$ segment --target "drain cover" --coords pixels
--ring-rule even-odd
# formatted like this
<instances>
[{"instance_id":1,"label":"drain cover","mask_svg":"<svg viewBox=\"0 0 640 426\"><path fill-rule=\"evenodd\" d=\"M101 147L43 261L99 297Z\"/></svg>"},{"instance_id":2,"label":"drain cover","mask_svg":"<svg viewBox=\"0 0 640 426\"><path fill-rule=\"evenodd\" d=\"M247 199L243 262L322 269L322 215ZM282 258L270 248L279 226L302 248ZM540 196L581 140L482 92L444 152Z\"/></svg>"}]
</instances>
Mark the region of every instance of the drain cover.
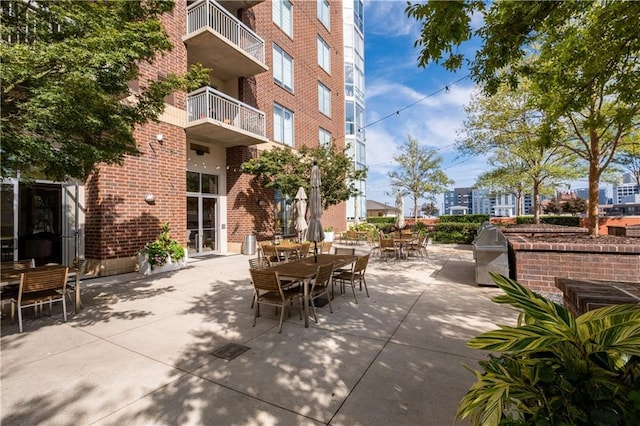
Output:
<instances>
[{"instance_id":1,"label":"drain cover","mask_svg":"<svg viewBox=\"0 0 640 426\"><path fill-rule=\"evenodd\" d=\"M245 352L251 348L245 346L233 343L228 343L218 348L211 353L211 355L227 360L231 360Z\"/></svg>"}]
</instances>

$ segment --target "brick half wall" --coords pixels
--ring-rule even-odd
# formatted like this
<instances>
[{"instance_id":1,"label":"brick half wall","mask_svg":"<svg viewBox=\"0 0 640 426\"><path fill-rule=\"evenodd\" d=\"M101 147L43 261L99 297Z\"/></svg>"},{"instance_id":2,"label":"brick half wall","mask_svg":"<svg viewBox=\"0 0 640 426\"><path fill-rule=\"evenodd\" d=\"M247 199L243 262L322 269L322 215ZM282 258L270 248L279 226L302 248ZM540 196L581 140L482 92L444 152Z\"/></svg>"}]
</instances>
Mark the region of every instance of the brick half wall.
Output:
<instances>
[{"instance_id":1,"label":"brick half wall","mask_svg":"<svg viewBox=\"0 0 640 426\"><path fill-rule=\"evenodd\" d=\"M508 235L510 276L521 284L536 292L543 294L555 293L561 294L560 290L555 287L555 277L630 282L640 282L640 245L588 244L531 242L526 237L519 235Z\"/></svg>"}]
</instances>

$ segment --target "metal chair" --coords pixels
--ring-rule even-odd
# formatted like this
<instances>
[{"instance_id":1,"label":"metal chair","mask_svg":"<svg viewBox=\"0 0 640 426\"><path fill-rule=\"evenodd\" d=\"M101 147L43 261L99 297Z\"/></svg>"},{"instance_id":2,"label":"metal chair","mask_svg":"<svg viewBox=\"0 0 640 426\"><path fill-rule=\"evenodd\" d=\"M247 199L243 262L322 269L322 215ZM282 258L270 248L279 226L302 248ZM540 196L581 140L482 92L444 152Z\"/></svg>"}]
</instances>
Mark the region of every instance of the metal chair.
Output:
<instances>
[{"instance_id":1,"label":"metal chair","mask_svg":"<svg viewBox=\"0 0 640 426\"><path fill-rule=\"evenodd\" d=\"M260 270L254 269L250 271L255 292L254 297L255 304L254 309L254 318L253 325L255 328L256 320L259 314L260 304L266 304L281 308L279 328L281 334L284 317L284 311L288 303L292 303L297 298L300 306L300 319L302 319L302 296L297 288L284 289L277 272L270 270Z\"/></svg>"},{"instance_id":2,"label":"metal chair","mask_svg":"<svg viewBox=\"0 0 640 426\"><path fill-rule=\"evenodd\" d=\"M65 298L68 274L68 267L64 266L52 266L35 270L26 270L21 274L19 290L16 298L12 299L11 313L13 318L16 307L18 311L19 331L23 333L23 325L22 310L30 307L34 307L37 313L38 308L42 309L43 303L48 302L50 306L56 302L62 302L63 308L63 316L65 323L67 319L66 305Z\"/></svg>"},{"instance_id":3,"label":"metal chair","mask_svg":"<svg viewBox=\"0 0 640 426\"><path fill-rule=\"evenodd\" d=\"M326 295L331 313L333 313L331 302L328 291L331 284L331 282L334 264L323 265L318 267L316 275L312 282L312 286L309 293L312 308L315 322L318 323L315 304L314 301L321 296Z\"/></svg>"},{"instance_id":4,"label":"metal chair","mask_svg":"<svg viewBox=\"0 0 640 426\"><path fill-rule=\"evenodd\" d=\"M358 282L361 292L363 284L366 292L367 297L369 297L365 276L366 269L368 265L369 258L369 254L359 257L353 266L351 270L333 276L333 279L339 281L341 286L341 292L344 293L344 287L346 282L350 282L355 302L358 303L355 291L355 283Z\"/></svg>"}]
</instances>

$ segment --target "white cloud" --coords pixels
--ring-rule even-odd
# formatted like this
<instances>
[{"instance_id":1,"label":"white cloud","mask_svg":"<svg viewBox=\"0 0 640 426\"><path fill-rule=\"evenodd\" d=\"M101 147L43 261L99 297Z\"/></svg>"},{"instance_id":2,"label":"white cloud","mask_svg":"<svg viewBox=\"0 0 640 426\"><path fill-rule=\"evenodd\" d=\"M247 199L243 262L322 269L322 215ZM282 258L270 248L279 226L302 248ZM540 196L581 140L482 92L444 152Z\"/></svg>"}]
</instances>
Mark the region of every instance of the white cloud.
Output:
<instances>
[{"instance_id":1,"label":"white cloud","mask_svg":"<svg viewBox=\"0 0 640 426\"><path fill-rule=\"evenodd\" d=\"M365 24L369 33L373 34L384 35L390 37L397 37L410 36L415 40L419 35L419 25L417 21L408 18L405 12L406 2L395 0L367 0L364 2L366 18Z\"/></svg>"}]
</instances>

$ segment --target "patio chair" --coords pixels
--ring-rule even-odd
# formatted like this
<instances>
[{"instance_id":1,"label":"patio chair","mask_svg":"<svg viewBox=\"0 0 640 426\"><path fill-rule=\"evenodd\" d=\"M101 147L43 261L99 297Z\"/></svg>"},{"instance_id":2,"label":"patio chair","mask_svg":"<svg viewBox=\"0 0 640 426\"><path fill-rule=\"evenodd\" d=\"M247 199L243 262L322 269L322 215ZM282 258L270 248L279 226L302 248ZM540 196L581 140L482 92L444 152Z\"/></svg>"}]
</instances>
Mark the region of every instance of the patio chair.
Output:
<instances>
[{"instance_id":1,"label":"patio chair","mask_svg":"<svg viewBox=\"0 0 640 426\"><path fill-rule=\"evenodd\" d=\"M41 269L33 270L26 270L21 275L19 288L17 297L12 300L11 313L13 318L16 307L18 312L19 330L22 334L23 330L22 310L33 306L37 314L38 309L46 302L48 302L51 310L51 305L56 302L62 302L63 310L63 318L66 323L67 317L65 298L68 274L68 267L64 266L52 266Z\"/></svg>"},{"instance_id":2,"label":"patio chair","mask_svg":"<svg viewBox=\"0 0 640 426\"><path fill-rule=\"evenodd\" d=\"M422 249L426 236L419 236L418 239L406 245L405 246L405 252L408 258L412 253L421 258L423 258L423 249Z\"/></svg>"},{"instance_id":3,"label":"patio chair","mask_svg":"<svg viewBox=\"0 0 640 426\"><path fill-rule=\"evenodd\" d=\"M312 282L312 286L309 294L315 322L318 323L316 309L314 301L321 296L326 295L331 314L333 312L329 294L329 287L331 283L334 264L332 263L325 265L319 266L315 277Z\"/></svg>"},{"instance_id":4,"label":"patio chair","mask_svg":"<svg viewBox=\"0 0 640 426\"><path fill-rule=\"evenodd\" d=\"M321 253L326 253L326 254L330 253L332 246L333 242L329 241L330 242L324 241L321 243L320 252Z\"/></svg>"},{"instance_id":5,"label":"patio chair","mask_svg":"<svg viewBox=\"0 0 640 426\"><path fill-rule=\"evenodd\" d=\"M350 282L355 302L358 303L355 291L355 285L356 281L359 283L360 291L362 290L363 283L368 298L369 296L368 289L366 283L365 275L368 264L370 254L366 254L366 255L359 257L350 271L344 272L333 277L334 281L338 281L341 286L341 293L344 293L344 289L346 282Z\"/></svg>"},{"instance_id":6,"label":"patio chair","mask_svg":"<svg viewBox=\"0 0 640 426\"><path fill-rule=\"evenodd\" d=\"M389 238L379 238L380 250L380 258L391 256L395 259L398 255L398 249L393 239Z\"/></svg>"},{"instance_id":7,"label":"patio chair","mask_svg":"<svg viewBox=\"0 0 640 426\"><path fill-rule=\"evenodd\" d=\"M259 314L260 304L266 304L281 308L279 328L279 333L282 333L282 326L284 318L284 312L287 305L297 299L300 306L300 319L302 319L302 297L298 288L283 289L281 281L277 272L270 270L259 270L255 269L250 271L254 288L254 302L255 300L253 325L255 328L256 320Z\"/></svg>"},{"instance_id":8,"label":"patio chair","mask_svg":"<svg viewBox=\"0 0 640 426\"><path fill-rule=\"evenodd\" d=\"M355 248L335 247L334 248L334 254L339 255L355 255Z\"/></svg>"},{"instance_id":9,"label":"patio chair","mask_svg":"<svg viewBox=\"0 0 640 426\"><path fill-rule=\"evenodd\" d=\"M276 248L276 247L270 244L264 244L263 246L262 244L263 257L267 259L271 265L278 263L282 261Z\"/></svg>"},{"instance_id":10,"label":"patio chair","mask_svg":"<svg viewBox=\"0 0 640 426\"><path fill-rule=\"evenodd\" d=\"M310 242L303 242L302 244L301 242L301 247L299 251L299 258L305 258L309 255L311 244Z\"/></svg>"}]
</instances>

